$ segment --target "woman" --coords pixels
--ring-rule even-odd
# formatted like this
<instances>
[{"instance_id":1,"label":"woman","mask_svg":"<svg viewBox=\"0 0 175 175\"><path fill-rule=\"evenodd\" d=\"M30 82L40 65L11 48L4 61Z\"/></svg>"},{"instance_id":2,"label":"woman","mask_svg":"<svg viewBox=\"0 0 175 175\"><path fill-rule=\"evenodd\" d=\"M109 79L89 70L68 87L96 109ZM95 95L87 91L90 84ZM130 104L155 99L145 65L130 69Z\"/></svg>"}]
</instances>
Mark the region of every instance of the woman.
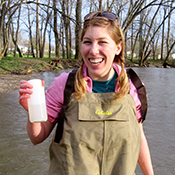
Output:
<instances>
[{"instance_id":1,"label":"woman","mask_svg":"<svg viewBox=\"0 0 175 175\"><path fill-rule=\"evenodd\" d=\"M73 175L86 174L91 174L111 175L115 174L122 175L133 175L138 161L142 170L145 175L154 175L148 145L143 131L141 111L141 104L136 89L130 79L129 82L124 67L124 39L122 31L115 14L108 12L102 12L96 11L85 16L81 39L82 43L81 48L83 61L76 75L75 83L74 87L75 91L71 98L65 113L64 129L61 141L57 143L53 141L50 147L50 157L51 161L50 165L49 174L69 174ZM34 145L42 142L48 137L58 120L60 111L63 104L65 84L69 73L62 73L59 77L55 78L53 82L46 93L46 101L47 105L48 121L40 123L32 123L28 120L27 125L27 129L29 137ZM32 93L32 86L26 81L22 79L19 92L20 96L19 100L21 105L28 111L27 100Z\"/></svg>"}]
</instances>

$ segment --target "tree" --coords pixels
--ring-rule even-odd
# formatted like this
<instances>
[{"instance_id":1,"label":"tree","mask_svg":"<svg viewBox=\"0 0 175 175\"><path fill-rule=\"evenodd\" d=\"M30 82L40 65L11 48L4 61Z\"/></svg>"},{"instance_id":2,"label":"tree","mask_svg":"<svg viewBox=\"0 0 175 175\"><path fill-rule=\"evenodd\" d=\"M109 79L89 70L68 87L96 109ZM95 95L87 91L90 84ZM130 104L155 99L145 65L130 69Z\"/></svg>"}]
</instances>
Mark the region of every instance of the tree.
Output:
<instances>
[{"instance_id":1,"label":"tree","mask_svg":"<svg viewBox=\"0 0 175 175\"><path fill-rule=\"evenodd\" d=\"M26 25L29 31L29 38L31 50L31 55L32 53L33 58L35 58L34 48L33 41L32 31L32 27L30 19L30 9L28 4L27 3L28 15L28 26Z\"/></svg>"},{"instance_id":2,"label":"tree","mask_svg":"<svg viewBox=\"0 0 175 175\"><path fill-rule=\"evenodd\" d=\"M14 53L15 58L16 56L16 51L18 51L20 57L22 57L22 54L20 48L18 46L18 39L19 25L20 18L21 12L21 7L20 5L18 12L17 18L17 22L16 33L13 25L13 20L11 20L11 31L10 29L11 32L12 40L15 46Z\"/></svg>"},{"instance_id":3,"label":"tree","mask_svg":"<svg viewBox=\"0 0 175 175\"><path fill-rule=\"evenodd\" d=\"M54 26L53 30L55 37L55 50L57 59L61 58L60 57L59 44L59 39L57 27L57 11L56 6L57 0L53 0L53 4L54 18L54 25L52 26Z\"/></svg>"},{"instance_id":4,"label":"tree","mask_svg":"<svg viewBox=\"0 0 175 175\"><path fill-rule=\"evenodd\" d=\"M81 16L82 4L82 0L77 0L76 7L76 19L75 34L75 38L76 52L75 59L77 59L81 58Z\"/></svg>"},{"instance_id":5,"label":"tree","mask_svg":"<svg viewBox=\"0 0 175 175\"><path fill-rule=\"evenodd\" d=\"M171 46L170 45L170 28L171 18L173 7L173 1L169 2L167 2L167 3L169 7L168 23L167 38L167 43L166 41L167 49L167 55L164 62L163 66L166 67L168 65L170 64L168 64L169 60L169 57L173 48L175 44L175 41L173 42ZM170 6L169 4L170 2Z\"/></svg>"},{"instance_id":6,"label":"tree","mask_svg":"<svg viewBox=\"0 0 175 175\"><path fill-rule=\"evenodd\" d=\"M44 50L45 42L47 27L49 22L50 16L51 18L52 11L49 12L49 8L50 0L48 1L48 5L46 11L46 18L45 20L44 15L42 15L42 19L41 23L42 27L44 25L44 21L45 21L45 25L43 34L42 35L42 31L41 29L40 36L40 58L43 58L44 56Z\"/></svg>"},{"instance_id":7,"label":"tree","mask_svg":"<svg viewBox=\"0 0 175 175\"><path fill-rule=\"evenodd\" d=\"M0 51L1 49L0 56L0 63L2 59L2 58L7 52L8 45L9 41L9 28L10 22L12 18L12 17L20 6L22 4L15 4L10 7L9 7L10 1L7 6L6 8L6 3L8 2L4 1L1 3L2 7L1 13L0 28L0 39L3 39L1 40L0 41L1 43L3 40L3 52L2 49L2 42L0 46L1 46ZM5 15L6 13L6 16L8 11L8 15L6 21L5 19ZM8 6L9 8L7 8Z\"/></svg>"},{"instance_id":8,"label":"tree","mask_svg":"<svg viewBox=\"0 0 175 175\"><path fill-rule=\"evenodd\" d=\"M36 9L36 57L39 57L40 43L40 28L39 23L40 25L39 20L39 5L38 4L39 0L37 0Z\"/></svg>"},{"instance_id":9,"label":"tree","mask_svg":"<svg viewBox=\"0 0 175 175\"><path fill-rule=\"evenodd\" d=\"M60 2L61 3L62 11L63 12L62 15L63 20L64 24L65 33L66 47L67 59L71 59L71 35L70 20L70 16L72 9L72 5L69 5L72 3L68 0L63 0L62 3Z\"/></svg>"},{"instance_id":10,"label":"tree","mask_svg":"<svg viewBox=\"0 0 175 175\"><path fill-rule=\"evenodd\" d=\"M164 50L164 37L165 25L165 21L163 21L162 28L162 34L161 47L161 60L163 60L163 58L164 54L163 56ZM164 12L163 18L165 18L166 14L166 7L163 8Z\"/></svg>"},{"instance_id":11,"label":"tree","mask_svg":"<svg viewBox=\"0 0 175 175\"><path fill-rule=\"evenodd\" d=\"M1 53L2 55L2 48L3 34L3 30L5 18L6 5L6 1L5 0L1 0L0 9L0 16L1 14L0 23L0 57L2 57ZM0 60L1 62L1 58Z\"/></svg>"}]
</instances>

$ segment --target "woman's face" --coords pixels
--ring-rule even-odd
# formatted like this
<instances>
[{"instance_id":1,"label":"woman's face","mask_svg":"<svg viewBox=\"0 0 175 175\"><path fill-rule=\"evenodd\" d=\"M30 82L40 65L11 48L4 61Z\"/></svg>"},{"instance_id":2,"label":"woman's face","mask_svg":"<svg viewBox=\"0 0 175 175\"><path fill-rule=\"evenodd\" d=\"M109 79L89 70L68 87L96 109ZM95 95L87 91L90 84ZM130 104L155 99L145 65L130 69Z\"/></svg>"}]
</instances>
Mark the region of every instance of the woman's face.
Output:
<instances>
[{"instance_id":1,"label":"woman's face","mask_svg":"<svg viewBox=\"0 0 175 175\"><path fill-rule=\"evenodd\" d=\"M117 45L113 39L112 39L108 33L107 28L108 27L92 26L87 29L87 30L83 38L81 47L82 55L84 61L88 69L88 74L92 79L100 81L106 81L113 77L114 72L112 64L115 56L116 55L120 54L122 47L121 43Z\"/></svg>"}]
</instances>

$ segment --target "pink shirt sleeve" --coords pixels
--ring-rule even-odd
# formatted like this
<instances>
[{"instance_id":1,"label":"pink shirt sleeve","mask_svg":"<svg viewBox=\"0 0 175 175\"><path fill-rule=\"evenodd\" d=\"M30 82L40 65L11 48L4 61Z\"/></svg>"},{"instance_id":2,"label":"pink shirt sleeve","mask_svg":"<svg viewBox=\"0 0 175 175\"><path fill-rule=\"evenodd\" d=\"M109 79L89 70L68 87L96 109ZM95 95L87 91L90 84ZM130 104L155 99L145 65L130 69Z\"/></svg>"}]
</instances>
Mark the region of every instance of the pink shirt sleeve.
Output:
<instances>
[{"instance_id":1,"label":"pink shirt sleeve","mask_svg":"<svg viewBox=\"0 0 175 175\"><path fill-rule=\"evenodd\" d=\"M49 88L46 92L46 104L48 116L49 116L48 119L51 123L53 123L57 122L58 116L59 113L62 107L64 98L64 90L66 82L68 77L68 73L63 72L59 77L56 77L52 83Z\"/></svg>"}]
</instances>

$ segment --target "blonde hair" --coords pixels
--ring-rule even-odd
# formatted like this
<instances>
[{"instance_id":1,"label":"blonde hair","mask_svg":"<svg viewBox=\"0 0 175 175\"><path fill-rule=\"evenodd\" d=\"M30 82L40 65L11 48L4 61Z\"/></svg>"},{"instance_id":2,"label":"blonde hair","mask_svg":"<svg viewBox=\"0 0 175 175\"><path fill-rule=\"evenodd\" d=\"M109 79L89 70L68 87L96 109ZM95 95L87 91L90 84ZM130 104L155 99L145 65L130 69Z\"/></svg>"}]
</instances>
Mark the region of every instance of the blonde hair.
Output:
<instances>
[{"instance_id":1,"label":"blonde hair","mask_svg":"<svg viewBox=\"0 0 175 175\"><path fill-rule=\"evenodd\" d=\"M119 83L120 88L116 95L114 99L119 99L125 96L129 91L129 84L127 75L125 69L125 62L124 53L125 45L123 33L121 28L116 18L114 21L112 21L107 19L107 18L100 16L94 16L95 13L99 13L99 11L93 13L93 17L89 19L84 21L83 29L82 32L81 37L81 41L82 41L85 34L88 28L88 27L93 26L107 27L107 28L111 37L116 43L117 44L122 44L122 49L119 55L116 55L113 62L118 64L121 65L121 72L117 79L117 80ZM84 62L82 61L81 65L78 71L77 72L75 82L75 97L76 99L80 99L85 95L87 88L86 82L83 75L83 66Z\"/></svg>"}]
</instances>

